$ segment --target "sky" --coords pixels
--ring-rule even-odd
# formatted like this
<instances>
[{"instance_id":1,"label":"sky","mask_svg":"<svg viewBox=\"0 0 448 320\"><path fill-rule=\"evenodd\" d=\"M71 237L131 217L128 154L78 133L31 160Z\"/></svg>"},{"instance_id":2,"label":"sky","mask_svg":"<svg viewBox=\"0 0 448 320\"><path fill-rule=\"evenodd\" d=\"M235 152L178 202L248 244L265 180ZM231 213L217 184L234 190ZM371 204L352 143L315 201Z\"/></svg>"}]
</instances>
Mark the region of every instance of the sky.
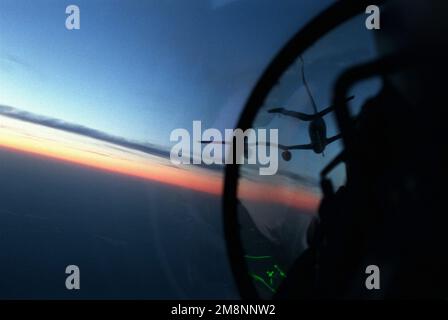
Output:
<instances>
[{"instance_id":1,"label":"sky","mask_svg":"<svg viewBox=\"0 0 448 320\"><path fill-rule=\"evenodd\" d=\"M59 119L137 141L168 145L170 132L176 128L190 128L193 120L201 120L209 127L233 127L238 113L258 76L276 52L295 31L331 1L295 1L239 0L151 1L83 0L73 1L81 10L81 29L70 31L65 28L65 8L70 2L51 0L1 0L0 5L0 104Z\"/></svg>"},{"instance_id":2,"label":"sky","mask_svg":"<svg viewBox=\"0 0 448 320\"><path fill-rule=\"evenodd\" d=\"M127 174L136 172L132 166L123 169L119 154L110 151L110 142L131 141L120 146L130 147L140 144L149 144L167 149L173 144L169 139L171 131L178 128L192 129L193 120L201 120L203 129L211 127L220 129L233 128L252 88L270 61L292 35L332 1L215 0L176 1L106 0L79 0L72 3L54 0L0 0L0 111L12 107L18 115L32 115L33 123L25 125L0 118L2 125L0 141L4 146L12 147L20 145L22 149L70 160L74 150L83 141L82 151L91 150L75 157L80 162L92 166L92 155L106 154L117 157L110 167L101 166L102 157L93 161L103 169L112 169ZM304 53L308 81L319 108L328 107L331 101L332 87L338 74L351 65L375 57L372 33L366 30L363 15L331 33ZM306 178L317 178L320 171L342 148L338 141L328 147L325 157L308 152L295 153L291 162L285 163L280 160L280 171L292 172ZM279 117L270 120L269 128L279 128L280 144L309 143L307 124ZM311 107L302 85L298 80L294 94L290 93L274 101L289 109L311 113ZM156 169L162 162L164 175L160 176L155 170L138 170L138 175L169 183L177 173L166 159L153 160ZM65 7L70 4L78 4L81 14L81 29L69 31L65 27ZM357 108L378 89L378 83L365 83L356 89L354 103ZM197 191L218 190L223 181L210 182L215 180L205 177L201 183L192 183ZM67 125L70 133L32 125L44 119L50 119L42 124L54 123ZM79 135L83 132L94 133L96 137L111 137L99 144ZM21 140L25 138L20 132L25 129L34 140L20 142L11 132L15 127ZM330 136L338 132L330 114L326 119ZM288 87L297 80L293 78L280 80L279 87ZM48 130L65 138L57 142L48 138ZM182 187L188 178L181 175L175 182ZM146 161L138 157L132 159L139 166ZM344 178L343 171L339 171L337 179L341 183ZM275 107L268 98L264 108ZM197 170L187 167L195 175Z\"/></svg>"}]
</instances>

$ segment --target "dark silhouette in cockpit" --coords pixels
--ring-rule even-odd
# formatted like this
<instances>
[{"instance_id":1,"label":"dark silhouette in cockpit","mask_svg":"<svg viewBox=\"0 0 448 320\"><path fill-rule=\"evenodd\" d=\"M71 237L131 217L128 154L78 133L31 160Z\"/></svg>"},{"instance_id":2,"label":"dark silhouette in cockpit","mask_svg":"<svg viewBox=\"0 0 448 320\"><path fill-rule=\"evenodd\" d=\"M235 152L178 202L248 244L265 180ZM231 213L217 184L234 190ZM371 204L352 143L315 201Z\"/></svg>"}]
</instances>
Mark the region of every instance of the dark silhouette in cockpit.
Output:
<instances>
[{"instance_id":1,"label":"dark silhouette in cockpit","mask_svg":"<svg viewBox=\"0 0 448 320\"><path fill-rule=\"evenodd\" d=\"M446 131L446 110L442 107L446 100L446 84L448 47L447 38L446 2L437 0L420 1L388 0L381 8L381 30L375 32L379 58L360 65L355 65L344 71L335 83L333 95L333 109L343 142L343 149L321 172L321 187L323 196L316 218L308 235L308 248L299 256L278 288L273 299L330 299L366 299L429 298L446 299L448 295L448 245L447 185L448 177ZM263 75L249 98L238 125L244 129L251 124L257 111L261 110L264 99L276 84L281 75L308 46L341 23L365 10L364 1L341 0L334 4L295 36L278 54ZM243 298L252 299L259 297L247 272L247 265L238 253L244 249L240 242L236 200L239 167L227 165L223 207L226 236L232 269ZM364 102L358 115L352 115L346 103L347 92L358 83L379 76L383 85L379 93ZM346 183L337 189L333 188L329 174L338 164L344 164L346 171ZM373 265L380 269L380 286L374 289L367 287L368 267ZM274 109L276 113L282 113L311 121L308 116L282 109Z\"/></svg>"},{"instance_id":2,"label":"dark silhouette in cockpit","mask_svg":"<svg viewBox=\"0 0 448 320\"><path fill-rule=\"evenodd\" d=\"M358 116L354 117L347 112L345 118L340 109L335 111L344 141L345 149L337 161L345 163L347 170L347 184L334 191L325 175L331 171L325 168L322 174L322 187L324 196L319 209L319 217L307 250L297 261L289 273L289 279L282 284L276 298L353 298L360 299L409 298L448 298L448 255L446 249L448 219L446 215L446 143L443 132L446 123L439 103L444 100L444 80L446 76L446 42L434 35L444 34L448 27L441 13L447 7L433 1L412 4L411 9L416 12L430 12L434 23L430 27L423 23L428 20L409 19L407 24L397 25L395 21L403 21L401 8L406 2L400 0L391 2L383 8L383 28L388 31L378 34L378 49L385 57L347 71L336 83L334 101L339 101L353 84L381 74L383 87L380 93L366 102ZM381 270L382 287L375 290L367 290L365 285L366 269L368 265L377 265ZM425 11L433 6L440 10ZM441 29L435 33L434 25ZM422 112L427 115L423 121Z\"/></svg>"}]
</instances>

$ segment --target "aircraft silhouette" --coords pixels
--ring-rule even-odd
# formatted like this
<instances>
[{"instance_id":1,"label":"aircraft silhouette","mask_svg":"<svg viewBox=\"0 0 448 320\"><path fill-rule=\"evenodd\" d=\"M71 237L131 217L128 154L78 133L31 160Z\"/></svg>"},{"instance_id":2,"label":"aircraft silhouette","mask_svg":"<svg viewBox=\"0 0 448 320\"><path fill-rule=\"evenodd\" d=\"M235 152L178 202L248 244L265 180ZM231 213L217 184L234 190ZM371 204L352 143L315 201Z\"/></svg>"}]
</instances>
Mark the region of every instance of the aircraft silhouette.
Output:
<instances>
[{"instance_id":1,"label":"aircraft silhouette","mask_svg":"<svg viewBox=\"0 0 448 320\"><path fill-rule=\"evenodd\" d=\"M301 72L302 80L305 86L306 91L312 105L315 114L310 114L288 110L284 108L276 108L266 111L270 113L280 114L295 118L302 121L309 121L308 134L309 132L310 143L300 145L284 146L284 150L282 153L282 157L285 161L289 161L292 157L290 150L312 150L317 154L323 154L326 146L341 138L340 134L331 137L327 137L326 132L326 124L323 117L334 110L334 106L331 106L320 111L318 109L308 84L305 76L304 63L303 57L299 56L302 65ZM345 100L348 101L352 100L354 96L350 96Z\"/></svg>"},{"instance_id":2,"label":"aircraft silhouette","mask_svg":"<svg viewBox=\"0 0 448 320\"><path fill-rule=\"evenodd\" d=\"M278 149L282 151L281 155L284 161L290 161L292 157L291 150L311 150L318 154L324 155L324 151L327 145L341 138L340 134L331 137L327 137L327 128L323 117L334 110L334 106L328 107L318 112L317 106L313 97L305 76L304 63L303 58L299 56L302 65L301 72L302 80L305 86L307 94L311 102L315 114L309 114L290 110L283 108L276 108L268 110L267 112L273 114L280 114L295 118L299 120L309 122L308 133L309 133L310 143L306 144L292 145L274 144ZM268 146L272 144L269 142L259 142L249 145L245 139L244 146L244 157L248 158L248 146L264 144ZM210 143L225 144L229 144L232 142L226 141L202 140L201 143L206 144ZM346 97L346 102L352 100L355 96Z\"/></svg>"}]
</instances>

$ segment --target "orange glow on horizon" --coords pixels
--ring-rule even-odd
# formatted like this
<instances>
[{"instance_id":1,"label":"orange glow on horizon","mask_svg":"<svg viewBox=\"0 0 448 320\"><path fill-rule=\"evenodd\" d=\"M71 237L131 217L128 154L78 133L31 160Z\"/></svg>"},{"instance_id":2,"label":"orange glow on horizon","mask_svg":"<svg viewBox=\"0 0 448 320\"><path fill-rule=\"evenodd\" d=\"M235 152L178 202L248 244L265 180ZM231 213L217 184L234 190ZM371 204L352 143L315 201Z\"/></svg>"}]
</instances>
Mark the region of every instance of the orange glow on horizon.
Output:
<instances>
[{"instance_id":1,"label":"orange glow on horizon","mask_svg":"<svg viewBox=\"0 0 448 320\"><path fill-rule=\"evenodd\" d=\"M117 150L112 144L76 134L0 116L1 123L0 130L0 146L7 149L55 159L88 167L148 180L218 196L222 194L223 186L223 178L221 173L198 167L190 166L185 168L174 167L168 159L121 147ZM316 210L319 200L318 195L310 191L300 188L293 188L285 186L276 186L264 183L258 183L242 179L238 195L244 199L285 205L311 212Z\"/></svg>"}]
</instances>

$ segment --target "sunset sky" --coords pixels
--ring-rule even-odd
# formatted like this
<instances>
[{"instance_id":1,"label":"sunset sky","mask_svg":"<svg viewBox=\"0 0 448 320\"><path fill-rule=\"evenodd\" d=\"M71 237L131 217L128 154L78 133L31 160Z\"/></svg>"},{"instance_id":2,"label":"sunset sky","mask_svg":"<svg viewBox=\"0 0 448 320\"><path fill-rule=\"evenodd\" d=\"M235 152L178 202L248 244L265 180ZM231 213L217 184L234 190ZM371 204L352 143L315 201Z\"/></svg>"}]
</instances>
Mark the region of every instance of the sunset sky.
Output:
<instances>
[{"instance_id":1,"label":"sunset sky","mask_svg":"<svg viewBox=\"0 0 448 320\"><path fill-rule=\"evenodd\" d=\"M168 158L141 152L89 137L11 118L0 116L0 147L16 151L29 153L34 156L47 157L102 170L152 181L215 195L222 195L222 173L218 171L195 166L173 166ZM282 204L311 212L315 210L318 202L318 195L297 186L293 188L252 182L243 180L239 194L243 199Z\"/></svg>"},{"instance_id":2,"label":"sunset sky","mask_svg":"<svg viewBox=\"0 0 448 320\"><path fill-rule=\"evenodd\" d=\"M81 12L81 29L69 31L65 28L65 3L51 0L15 1L0 1L0 104L36 116L35 123L0 116L0 145L9 148L181 187L218 195L222 189L222 172L198 166L174 167L166 157L116 145L94 137L39 125L39 117L46 117L99 132L144 146L149 144L168 151L173 144L169 139L172 130L179 128L191 129L193 120L201 120L204 128L234 128L242 107L254 84L277 51L303 24L333 1L282 1L256 0L237 0L166 1L94 1L80 0L76 2ZM346 32L336 31L333 36L318 43L304 55L310 84L320 108L328 107L331 100L331 90L335 76L353 61L368 58L373 52L370 36L363 28L355 28L363 19L354 21L353 41L345 42ZM315 208L318 196L315 190L298 184L293 188L283 184L282 177L275 177L266 185L249 181L241 186L241 195L248 198L292 204L295 196L302 207ZM297 152L289 163L281 163L281 170L316 179L321 169L342 147L335 142L327 149L325 158L310 152ZM280 128L280 144L309 143L307 124L289 119L279 118L271 121L270 128ZM281 101L285 106L311 112L309 100L298 80L297 90L290 100ZM369 89L357 91L355 102L359 106L369 94ZM328 117L329 136L336 133L334 122ZM340 173L336 180L342 181L344 176Z\"/></svg>"},{"instance_id":3,"label":"sunset sky","mask_svg":"<svg viewBox=\"0 0 448 320\"><path fill-rule=\"evenodd\" d=\"M250 1L204 0L189 2L76 0L81 12L81 29L72 31L65 29L65 2L47 0L27 1L0 1L0 105L31 113L37 117L46 117L99 131L129 141L134 141L143 145L149 143L168 150L172 144L169 140L170 132L177 128L190 128L193 120L202 120L204 127L233 128L246 97L264 67L282 44L306 21L331 1L309 2L284 1L280 3L269 1L254 8ZM217 195L222 193L222 172L195 166L174 167L166 157L135 150L79 134L7 117L0 115L0 146L7 148L114 172ZM243 183L240 191L247 198L293 204L290 187L280 192L272 192L272 187L248 182L248 187ZM301 207L314 208L317 202L315 194L299 189ZM264 23L274 19L277 23Z\"/></svg>"}]
</instances>

